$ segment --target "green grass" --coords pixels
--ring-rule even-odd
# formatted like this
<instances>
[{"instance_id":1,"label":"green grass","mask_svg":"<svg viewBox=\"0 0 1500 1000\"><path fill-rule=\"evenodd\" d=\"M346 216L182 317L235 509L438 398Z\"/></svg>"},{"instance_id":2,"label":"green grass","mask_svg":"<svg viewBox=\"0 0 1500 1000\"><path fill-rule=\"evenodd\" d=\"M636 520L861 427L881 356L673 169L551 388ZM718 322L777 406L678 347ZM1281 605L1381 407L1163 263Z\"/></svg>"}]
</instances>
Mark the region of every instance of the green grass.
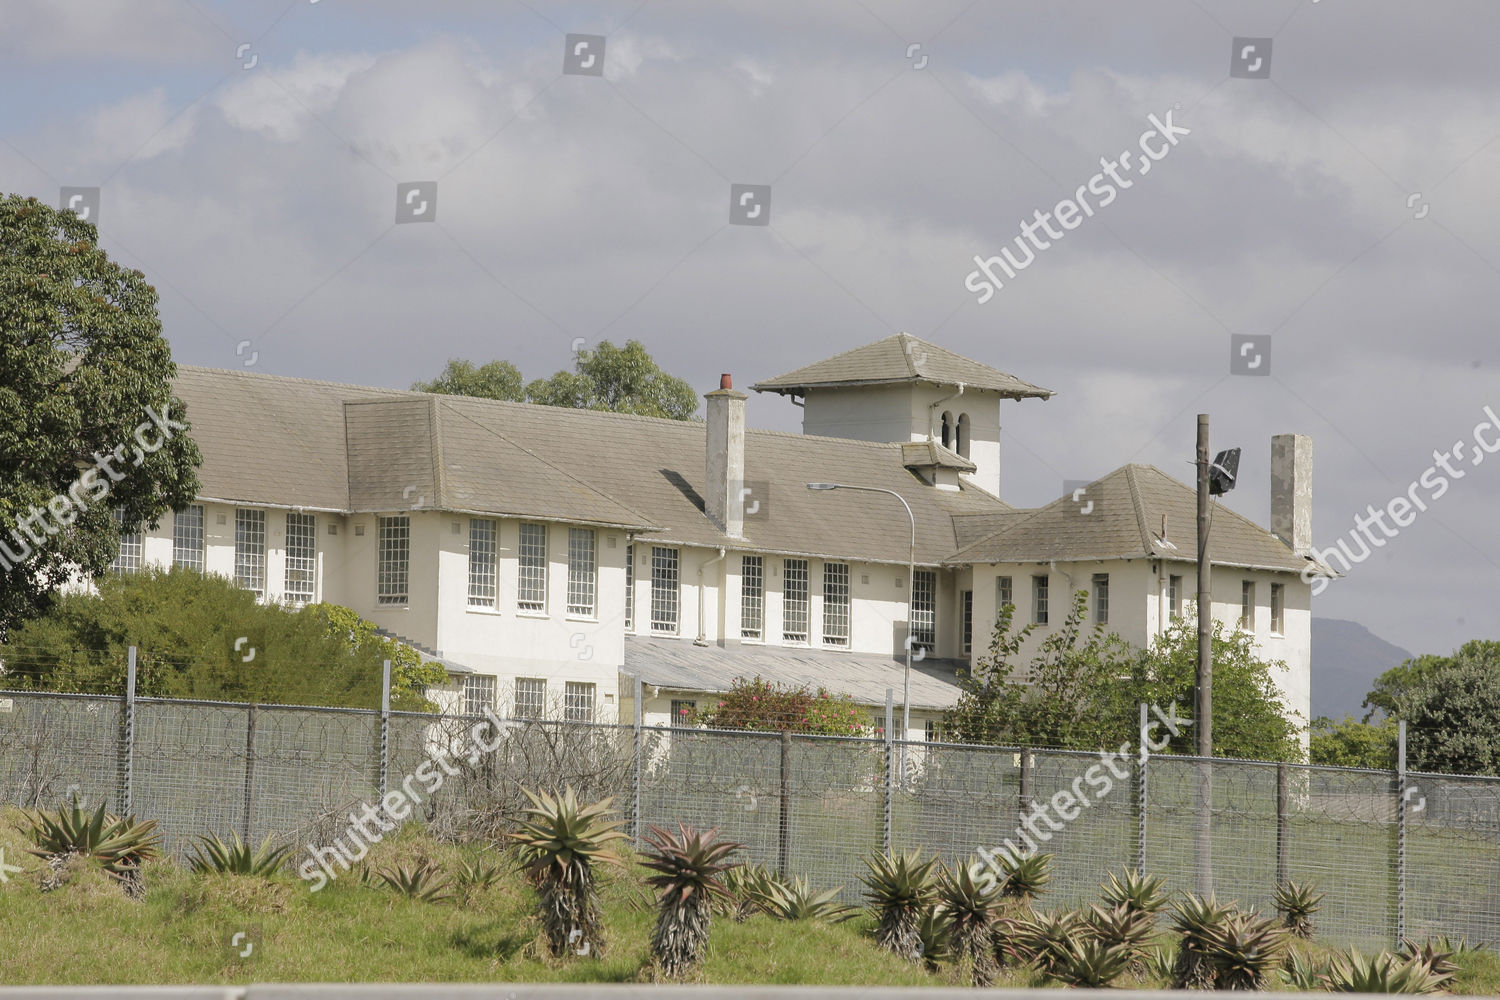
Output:
<instances>
[{"instance_id":1,"label":"green grass","mask_svg":"<svg viewBox=\"0 0 1500 1000\"><path fill-rule=\"evenodd\" d=\"M315 895L291 874L268 880L192 874L170 859L147 867L145 901L130 901L104 874L85 867L59 891L43 895L37 887L42 861L30 855L19 810L0 810L0 842L7 863L23 868L0 887L0 983L9 984L137 984L344 981L427 982L649 982L649 939L656 913L641 882L644 869L603 872L601 889L608 940L607 954L556 960L543 956L533 918L534 894L510 865L509 857L484 848L438 844L414 824L372 850L369 861L374 868L431 859L452 878L466 859L501 863L506 874L493 888L461 896L456 904L427 904L404 899L388 889L365 887L349 872ZM874 948L871 919L865 915L844 924L783 923L759 915L743 923L715 917L707 959L692 981L717 984L966 985L959 971L948 965L933 974ZM1500 955L1483 951L1467 961L1457 987L1459 992L1500 994ZM248 961L232 955L228 940L239 929L254 933L255 952ZM1033 972L1007 969L996 987L1043 985ZM1125 980L1116 985L1157 988L1155 980Z\"/></svg>"}]
</instances>

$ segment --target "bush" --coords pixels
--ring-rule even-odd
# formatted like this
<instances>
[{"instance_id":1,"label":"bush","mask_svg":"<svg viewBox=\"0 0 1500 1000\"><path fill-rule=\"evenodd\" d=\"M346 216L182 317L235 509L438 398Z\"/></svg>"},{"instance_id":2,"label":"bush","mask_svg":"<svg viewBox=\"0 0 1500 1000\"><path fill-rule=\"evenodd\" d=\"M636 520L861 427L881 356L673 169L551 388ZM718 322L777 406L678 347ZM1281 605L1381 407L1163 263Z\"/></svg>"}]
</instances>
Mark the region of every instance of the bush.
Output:
<instances>
[{"instance_id":1,"label":"bush","mask_svg":"<svg viewBox=\"0 0 1500 1000\"><path fill-rule=\"evenodd\" d=\"M758 676L753 680L735 679L729 692L710 709L687 713L686 723L710 728L846 736L868 735L865 714L847 694L833 694L820 687L815 693L806 688L765 681Z\"/></svg>"}]
</instances>

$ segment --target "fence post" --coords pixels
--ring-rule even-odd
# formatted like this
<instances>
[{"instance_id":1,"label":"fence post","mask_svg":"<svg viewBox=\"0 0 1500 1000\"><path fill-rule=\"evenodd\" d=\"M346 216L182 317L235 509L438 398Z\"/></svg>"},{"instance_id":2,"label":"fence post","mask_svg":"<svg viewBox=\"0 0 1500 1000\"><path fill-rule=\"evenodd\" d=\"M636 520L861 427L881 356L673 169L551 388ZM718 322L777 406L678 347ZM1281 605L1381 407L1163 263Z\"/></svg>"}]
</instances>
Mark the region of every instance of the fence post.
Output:
<instances>
[{"instance_id":1,"label":"fence post","mask_svg":"<svg viewBox=\"0 0 1500 1000\"><path fill-rule=\"evenodd\" d=\"M248 709L247 722L245 776L244 781L244 809L242 837L247 844L251 843L252 835L253 793L253 781L255 762L256 733L259 708L258 704L251 704Z\"/></svg>"},{"instance_id":2,"label":"fence post","mask_svg":"<svg viewBox=\"0 0 1500 1000\"><path fill-rule=\"evenodd\" d=\"M642 788L643 746L643 708L644 686L642 678L638 675L634 678L633 763L632 796L633 836L638 847L642 842Z\"/></svg>"},{"instance_id":3,"label":"fence post","mask_svg":"<svg viewBox=\"0 0 1500 1000\"><path fill-rule=\"evenodd\" d=\"M133 790L133 763L135 744L135 709L137 666L137 648L133 645L128 648L126 689L124 699L124 738L121 752L123 759L123 775L121 795L122 814L128 815L132 812Z\"/></svg>"},{"instance_id":4,"label":"fence post","mask_svg":"<svg viewBox=\"0 0 1500 1000\"><path fill-rule=\"evenodd\" d=\"M1031 805L1032 763L1032 755L1029 747L1022 747L1019 754L1020 758L1019 790L1017 803L1018 813L1018 825L1024 827L1027 812Z\"/></svg>"},{"instance_id":5,"label":"fence post","mask_svg":"<svg viewBox=\"0 0 1500 1000\"><path fill-rule=\"evenodd\" d=\"M391 661L387 658L383 663L383 670L380 727L379 791L382 799L387 795L388 787L389 743L390 695Z\"/></svg>"},{"instance_id":6,"label":"fence post","mask_svg":"<svg viewBox=\"0 0 1500 1000\"><path fill-rule=\"evenodd\" d=\"M894 721L893 689L887 687L886 694L884 736L885 740L885 768L883 804L883 845L885 853L890 854L893 849L893 806L894 790L893 769L895 761L892 742Z\"/></svg>"},{"instance_id":7,"label":"fence post","mask_svg":"<svg viewBox=\"0 0 1500 1000\"><path fill-rule=\"evenodd\" d=\"M1144 876L1147 869L1147 822L1148 800L1148 769L1150 749L1147 741L1148 711L1148 704L1143 701L1140 705L1139 755L1137 767L1137 838L1136 871Z\"/></svg>"},{"instance_id":8,"label":"fence post","mask_svg":"<svg viewBox=\"0 0 1500 1000\"><path fill-rule=\"evenodd\" d=\"M1287 764L1278 762L1277 767L1276 788L1276 877L1278 886L1286 883L1288 879L1290 840L1288 774Z\"/></svg>"},{"instance_id":9,"label":"fence post","mask_svg":"<svg viewBox=\"0 0 1500 1000\"><path fill-rule=\"evenodd\" d=\"M1397 784L1397 801L1396 805L1397 827L1396 917L1395 944L1399 947L1405 936L1406 852L1407 814L1407 729L1405 720L1398 721Z\"/></svg>"},{"instance_id":10,"label":"fence post","mask_svg":"<svg viewBox=\"0 0 1500 1000\"><path fill-rule=\"evenodd\" d=\"M778 872L784 878L789 878L790 844L790 809L791 735L790 731L783 730L780 735L780 787L779 800L780 804L778 853L779 863Z\"/></svg>"}]
</instances>

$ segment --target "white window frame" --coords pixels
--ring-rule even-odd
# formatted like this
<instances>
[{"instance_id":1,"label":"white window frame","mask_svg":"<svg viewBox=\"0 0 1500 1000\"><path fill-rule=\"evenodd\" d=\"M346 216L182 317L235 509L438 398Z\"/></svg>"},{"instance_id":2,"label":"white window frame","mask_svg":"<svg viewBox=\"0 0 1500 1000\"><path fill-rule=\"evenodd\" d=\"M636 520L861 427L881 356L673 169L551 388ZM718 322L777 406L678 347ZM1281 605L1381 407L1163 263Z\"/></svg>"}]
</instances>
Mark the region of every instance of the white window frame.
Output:
<instances>
[{"instance_id":1,"label":"white window frame","mask_svg":"<svg viewBox=\"0 0 1500 1000\"><path fill-rule=\"evenodd\" d=\"M547 602L548 552L547 524L522 521L519 525L519 534L517 550L517 609L522 612L538 615L545 615Z\"/></svg>"},{"instance_id":2,"label":"white window frame","mask_svg":"<svg viewBox=\"0 0 1500 1000\"><path fill-rule=\"evenodd\" d=\"M972 653L973 645L973 590L963 590L960 595L961 607L961 646L963 655L968 655Z\"/></svg>"},{"instance_id":3,"label":"white window frame","mask_svg":"<svg viewBox=\"0 0 1500 1000\"><path fill-rule=\"evenodd\" d=\"M205 568L205 540L204 507L200 505L190 505L174 512L173 527L173 566L191 569L203 572Z\"/></svg>"},{"instance_id":4,"label":"white window frame","mask_svg":"<svg viewBox=\"0 0 1500 1000\"><path fill-rule=\"evenodd\" d=\"M764 557L759 555L743 555L741 570L741 638L758 641L764 640Z\"/></svg>"},{"instance_id":5,"label":"white window frame","mask_svg":"<svg viewBox=\"0 0 1500 1000\"><path fill-rule=\"evenodd\" d=\"M493 710L496 704L497 690L497 678L491 675L464 675L463 682L463 714L470 717L482 715L486 708Z\"/></svg>"},{"instance_id":6,"label":"white window frame","mask_svg":"<svg viewBox=\"0 0 1500 1000\"><path fill-rule=\"evenodd\" d=\"M124 509L117 507L112 512L119 533L119 549L116 557L109 567L111 571L117 574L138 572L142 569L144 549L144 536L138 525L134 531L127 531L124 526Z\"/></svg>"},{"instance_id":7,"label":"white window frame","mask_svg":"<svg viewBox=\"0 0 1500 1000\"><path fill-rule=\"evenodd\" d=\"M467 592L467 607L494 610L498 608L498 525L494 519L482 518L470 518L469 525Z\"/></svg>"},{"instance_id":8,"label":"white window frame","mask_svg":"<svg viewBox=\"0 0 1500 1000\"><path fill-rule=\"evenodd\" d=\"M1241 610L1238 627L1242 630L1254 633L1256 625L1256 582L1252 580L1242 580Z\"/></svg>"},{"instance_id":9,"label":"white window frame","mask_svg":"<svg viewBox=\"0 0 1500 1000\"><path fill-rule=\"evenodd\" d=\"M266 515L264 510L236 508L235 513L234 580L236 586L264 597L266 584Z\"/></svg>"},{"instance_id":10,"label":"white window frame","mask_svg":"<svg viewBox=\"0 0 1500 1000\"><path fill-rule=\"evenodd\" d=\"M570 527L568 531L568 575L567 616L592 619L597 615L597 558L596 535L594 529Z\"/></svg>"},{"instance_id":11,"label":"white window frame","mask_svg":"<svg viewBox=\"0 0 1500 1000\"><path fill-rule=\"evenodd\" d=\"M288 511L285 518L284 573L284 596L294 604L308 603L316 600L317 588L317 518L315 514Z\"/></svg>"},{"instance_id":12,"label":"white window frame","mask_svg":"<svg viewBox=\"0 0 1500 1000\"><path fill-rule=\"evenodd\" d=\"M824 563L823 578L823 645L847 649L850 645L851 605L851 580L849 563Z\"/></svg>"},{"instance_id":13,"label":"white window frame","mask_svg":"<svg viewBox=\"0 0 1500 1000\"><path fill-rule=\"evenodd\" d=\"M597 685L593 683L567 681L565 685L564 702L564 720L569 722L590 723L595 721Z\"/></svg>"},{"instance_id":14,"label":"white window frame","mask_svg":"<svg viewBox=\"0 0 1500 1000\"><path fill-rule=\"evenodd\" d=\"M1109 625L1109 590L1110 578L1108 573L1092 574L1091 583L1094 623L1098 625Z\"/></svg>"},{"instance_id":15,"label":"white window frame","mask_svg":"<svg viewBox=\"0 0 1500 1000\"><path fill-rule=\"evenodd\" d=\"M513 711L514 716L519 719L544 719L546 712L546 680L542 678L517 677L514 683L515 695Z\"/></svg>"},{"instance_id":16,"label":"white window frame","mask_svg":"<svg viewBox=\"0 0 1500 1000\"><path fill-rule=\"evenodd\" d=\"M409 601L410 516L402 514L389 516L377 516L377 555L376 602L378 606L393 607L406 605Z\"/></svg>"},{"instance_id":17,"label":"white window frame","mask_svg":"<svg viewBox=\"0 0 1500 1000\"><path fill-rule=\"evenodd\" d=\"M1183 600L1182 586L1184 577L1180 574L1169 574L1168 581L1168 597L1169 615L1172 620L1176 620L1182 618Z\"/></svg>"},{"instance_id":18,"label":"white window frame","mask_svg":"<svg viewBox=\"0 0 1500 1000\"><path fill-rule=\"evenodd\" d=\"M1050 616L1050 578L1048 574L1034 574L1032 578L1033 586L1033 602L1032 623L1041 626L1048 626Z\"/></svg>"},{"instance_id":19,"label":"white window frame","mask_svg":"<svg viewBox=\"0 0 1500 1000\"><path fill-rule=\"evenodd\" d=\"M1272 582L1270 592L1270 630L1273 635L1285 636L1285 584Z\"/></svg>"},{"instance_id":20,"label":"white window frame","mask_svg":"<svg viewBox=\"0 0 1500 1000\"><path fill-rule=\"evenodd\" d=\"M1013 578L1007 574L996 578L996 596L997 600L996 607L997 617L1000 610L1007 604L1014 606L1013 583Z\"/></svg>"},{"instance_id":21,"label":"white window frame","mask_svg":"<svg viewBox=\"0 0 1500 1000\"><path fill-rule=\"evenodd\" d=\"M626 545L625 560L625 595L624 628L627 633L635 633L635 586L634 543Z\"/></svg>"},{"instance_id":22,"label":"white window frame","mask_svg":"<svg viewBox=\"0 0 1500 1000\"><path fill-rule=\"evenodd\" d=\"M652 633L676 635L680 627L680 552L676 547L652 546L650 628Z\"/></svg>"},{"instance_id":23,"label":"white window frame","mask_svg":"<svg viewBox=\"0 0 1500 1000\"><path fill-rule=\"evenodd\" d=\"M918 569L913 576L909 611L910 623L909 630L913 646L932 653L936 644L937 617L936 613L937 575L935 571Z\"/></svg>"},{"instance_id":24,"label":"white window frame","mask_svg":"<svg viewBox=\"0 0 1500 1000\"><path fill-rule=\"evenodd\" d=\"M782 597L783 613L783 628L782 639L784 643L805 644L809 641L810 578L808 559L783 559L782 573L783 581Z\"/></svg>"}]
</instances>

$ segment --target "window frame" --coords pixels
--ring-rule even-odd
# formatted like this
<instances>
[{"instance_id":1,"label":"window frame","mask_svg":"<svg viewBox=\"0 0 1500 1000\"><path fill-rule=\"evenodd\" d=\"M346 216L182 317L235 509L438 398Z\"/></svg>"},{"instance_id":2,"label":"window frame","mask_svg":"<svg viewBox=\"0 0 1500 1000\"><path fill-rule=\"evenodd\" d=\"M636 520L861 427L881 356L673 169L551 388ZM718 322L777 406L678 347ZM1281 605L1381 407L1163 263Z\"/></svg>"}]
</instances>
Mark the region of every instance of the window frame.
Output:
<instances>
[{"instance_id":1,"label":"window frame","mask_svg":"<svg viewBox=\"0 0 1500 1000\"><path fill-rule=\"evenodd\" d=\"M296 605L316 601L318 580L317 514L295 511L287 511L284 524L285 534L284 550L283 587L284 596ZM293 577L299 573L306 573L306 581ZM306 590L300 587L305 582Z\"/></svg>"},{"instance_id":2,"label":"window frame","mask_svg":"<svg viewBox=\"0 0 1500 1000\"><path fill-rule=\"evenodd\" d=\"M411 531L410 516L405 514L377 515L376 590L376 604L380 607L401 607L410 605L410 569Z\"/></svg>"},{"instance_id":3,"label":"window frame","mask_svg":"<svg viewBox=\"0 0 1500 1000\"><path fill-rule=\"evenodd\" d=\"M570 617L592 620L597 617L598 572L597 535L594 529L570 526L568 530L568 580L566 614Z\"/></svg>"},{"instance_id":4,"label":"window frame","mask_svg":"<svg viewBox=\"0 0 1500 1000\"><path fill-rule=\"evenodd\" d=\"M463 714L468 717L482 716L486 707L493 711L497 703L498 691L498 679L493 675L469 674L463 676ZM483 698L487 694L484 703L476 706L476 697ZM475 692L475 687L485 689Z\"/></svg>"},{"instance_id":5,"label":"window frame","mask_svg":"<svg viewBox=\"0 0 1500 1000\"><path fill-rule=\"evenodd\" d=\"M1033 600L1032 623L1044 627L1049 625L1050 611L1050 574L1032 574L1033 588Z\"/></svg>"},{"instance_id":6,"label":"window frame","mask_svg":"<svg viewBox=\"0 0 1500 1000\"><path fill-rule=\"evenodd\" d=\"M263 598L266 593L266 536L267 532L266 513L263 509L237 508L235 510L234 557L234 584Z\"/></svg>"},{"instance_id":7,"label":"window frame","mask_svg":"<svg viewBox=\"0 0 1500 1000\"><path fill-rule=\"evenodd\" d=\"M782 642L786 644L804 645L810 642L810 568L808 559L783 558L782 563ZM801 632L795 631L795 624L801 624ZM793 586L794 579L797 585Z\"/></svg>"},{"instance_id":8,"label":"window frame","mask_svg":"<svg viewBox=\"0 0 1500 1000\"><path fill-rule=\"evenodd\" d=\"M1184 574L1168 574L1168 606L1169 620L1180 620L1183 616L1183 588Z\"/></svg>"},{"instance_id":9,"label":"window frame","mask_svg":"<svg viewBox=\"0 0 1500 1000\"><path fill-rule=\"evenodd\" d=\"M680 549L668 546L652 546L650 630L652 634L675 635L680 634L681 622L681 566Z\"/></svg>"},{"instance_id":10,"label":"window frame","mask_svg":"<svg viewBox=\"0 0 1500 1000\"><path fill-rule=\"evenodd\" d=\"M1242 578L1241 611L1238 626L1241 630L1254 633L1256 624L1256 581Z\"/></svg>"},{"instance_id":11,"label":"window frame","mask_svg":"<svg viewBox=\"0 0 1500 1000\"><path fill-rule=\"evenodd\" d=\"M627 634L633 634L635 630L635 578L634 555L635 546L633 542L626 545L625 558L625 594L624 629Z\"/></svg>"},{"instance_id":12,"label":"window frame","mask_svg":"<svg viewBox=\"0 0 1500 1000\"><path fill-rule=\"evenodd\" d=\"M544 720L546 716L546 692L547 682L545 678L527 677L516 677L513 686L514 693L513 714L517 719L536 720Z\"/></svg>"},{"instance_id":13,"label":"window frame","mask_svg":"<svg viewBox=\"0 0 1500 1000\"><path fill-rule=\"evenodd\" d=\"M1094 624L1099 625L1109 625L1109 593L1110 575L1106 573L1093 573L1091 577L1091 599Z\"/></svg>"},{"instance_id":14,"label":"window frame","mask_svg":"<svg viewBox=\"0 0 1500 1000\"><path fill-rule=\"evenodd\" d=\"M842 562L825 562L823 568L823 631L822 641L825 646L846 649L851 647L852 603L852 581L850 564ZM842 580L837 579L842 572Z\"/></svg>"},{"instance_id":15,"label":"window frame","mask_svg":"<svg viewBox=\"0 0 1500 1000\"><path fill-rule=\"evenodd\" d=\"M961 590L960 596L961 618L961 650L964 655L971 655L973 650L973 589Z\"/></svg>"},{"instance_id":16,"label":"window frame","mask_svg":"<svg viewBox=\"0 0 1500 1000\"><path fill-rule=\"evenodd\" d=\"M592 723L596 721L597 701L597 684L590 682L566 681L564 692L564 721L578 723Z\"/></svg>"},{"instance_id":17,"label":"window frame","mask_svg":"<svg viewBox=\"0 0 1500 1000\"><path fill-rule=\"evenodd\" d=\"M204 572L206 564L206 543L205 510L203 504L191 504L174 512L173 525L173 566ZM190 522L196 516L196 527ZM196 546L191 546L196 535ZM184 558L184 552L189 556Z\"/></svg>"},{"instance_id":18,"label":"window frame","mask_svg":"<svg viewBox=\"0 0 1500 1000\"><path fill-rule=\"evenodd\" d=\"M112 512L116 524L119 537L119 544L116 557L109 566L109 570L118 575L142 571L144 560L144 534L138 524L134 531L127 531L124 526L124 508L116 507Z\"/></svg>"},{"instance_id":19,"label":"window frame","mask_svg":"<svg viewBox=\"0 0 1500 1000\"><path fill-rule=\"evenodd\" d=\"M467 609L498 610L499 528L497 521L491 518L469 518L466 605Z\"/></svg>"},{"instance_id":20,"label":"window frame","mask_svg":"<svg viewBox=\"0 0 1500 1000\"><path fill-rule=\"evenodd\" d=\"M545 616L547 612L549 527L543 522L520 522L518 526L516 585L516 606L518 613L533 616Z\"/></svg>"},{"instance_id":21,"label":"window frame","mask_svg":"<svg viewBox=\"0 0 1500 1000\"><path fill-rule=\"evenodd\" d=\"M1273 581L1270 586L1270 633L1279 636L1285 636L1285 584Z\"/></svg>"},{"instance_id":22,"label":"window frame","mask_svg":"<svg viewBox=\"0 0 1500 1000\"><path fill-rule=\"evenodd\" d=\"M912 577L908 608L908 634L914 649L920 648L930 653L935 650L937 633L937 572L932 570L917 569Z\"/></svg>"},{"instance_id":23,"label":"window frame","mask_svg":"<svg viewBox=\"0 0 1500 1000\"><path fill-rule=\"evenodd\" d=\"M741 563L740 586L741 593L740 632L742 640L765 641L765 580L764 557L760 555L743 554ZM753 626L746 626L753 620Z\"/></svg>"}]
</instances>

